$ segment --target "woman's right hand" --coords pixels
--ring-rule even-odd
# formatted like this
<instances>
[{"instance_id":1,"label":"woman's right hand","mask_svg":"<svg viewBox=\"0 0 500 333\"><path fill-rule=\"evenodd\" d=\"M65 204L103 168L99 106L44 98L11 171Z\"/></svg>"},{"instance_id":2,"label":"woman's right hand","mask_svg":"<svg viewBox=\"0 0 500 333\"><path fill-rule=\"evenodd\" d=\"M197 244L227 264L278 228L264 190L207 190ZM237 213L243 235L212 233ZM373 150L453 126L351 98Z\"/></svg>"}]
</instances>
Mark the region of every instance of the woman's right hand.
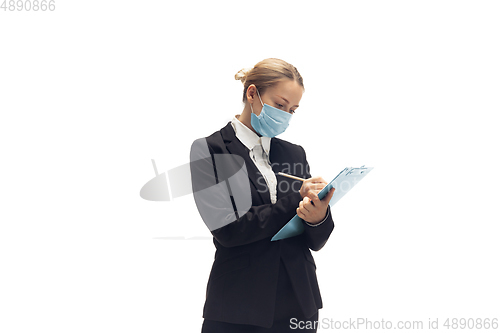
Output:
<instances>
[{"instance_id":1,"label":"woman's right hand","mask_svg":"<svg viewBox=\"0 0 500 333\"><path fill-rule=\"evenodd\" d=\"M307 179L303 182L299 192L303 198L308 196L310 200L314 202L319 201L318 194L328 183L321 177L317 176L319 177L312 177L308 179Z\"/></svg>"}]
</instances>

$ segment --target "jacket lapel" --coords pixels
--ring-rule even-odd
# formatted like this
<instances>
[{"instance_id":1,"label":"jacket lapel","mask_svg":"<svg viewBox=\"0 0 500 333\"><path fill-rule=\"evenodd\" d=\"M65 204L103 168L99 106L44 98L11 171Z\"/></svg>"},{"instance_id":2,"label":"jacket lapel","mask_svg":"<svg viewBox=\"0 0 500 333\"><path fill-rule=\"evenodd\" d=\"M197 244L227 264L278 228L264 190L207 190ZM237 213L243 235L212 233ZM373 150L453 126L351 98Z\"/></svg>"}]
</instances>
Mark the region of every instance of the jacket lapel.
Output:
<instances>
[{"instance_id":1,"label":"jacket lapel","mask_svg":"<svg viewBox=\"0 0 500 333\"><path fill-rule=\"evenodd\" d=\"M275 138L271 138L270 155L270 160L272 168L275 173L282 172L304 177L303 174L298 173L300 168L295 168L292 166L300 163L294 163L294 157L296 156L291 155L290 151L282 148L280 141ZM293 192L299 191L302 185L302 181L295 180L282 176L276 175L277 185L277 200Z\"/></svg>"},{"instance_id":2,"label":"jacket lapel","mask_svg":"<svg viewBox=\"0 0 500 333\"><path fill-rule=\"evenodd\" d=\"M270 193L265 180L258 169L255 164L251 159L249 155L249 150L238 140L236 136L233 128L230 121L225 127L221 129L221 134L227 149L231 154L235 154L240 156L244 159L248 177L252 185L263 203L271 203L270 197Z\"/></svg>"}]
</instances>

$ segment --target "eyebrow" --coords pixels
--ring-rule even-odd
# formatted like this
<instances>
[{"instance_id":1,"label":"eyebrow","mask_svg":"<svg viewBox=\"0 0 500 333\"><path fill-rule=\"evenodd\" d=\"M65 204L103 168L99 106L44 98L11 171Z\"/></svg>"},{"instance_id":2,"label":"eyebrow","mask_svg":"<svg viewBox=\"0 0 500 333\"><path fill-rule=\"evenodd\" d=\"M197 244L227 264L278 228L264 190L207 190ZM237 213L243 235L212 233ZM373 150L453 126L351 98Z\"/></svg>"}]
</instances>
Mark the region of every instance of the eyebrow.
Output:
<instances>
[{"instance_id":1,"label":"eyebrow","mask_svg":"<svg viewBox=\"0 0 500 333\"><path fill-rule=\"evenodd\" d=\"M285 98L278 95L276 96L284 100L286 103L290 104L290 102L286 99ZM300 106L298 105L293 105L298 108Z\"/></svg>"}]
</instances>

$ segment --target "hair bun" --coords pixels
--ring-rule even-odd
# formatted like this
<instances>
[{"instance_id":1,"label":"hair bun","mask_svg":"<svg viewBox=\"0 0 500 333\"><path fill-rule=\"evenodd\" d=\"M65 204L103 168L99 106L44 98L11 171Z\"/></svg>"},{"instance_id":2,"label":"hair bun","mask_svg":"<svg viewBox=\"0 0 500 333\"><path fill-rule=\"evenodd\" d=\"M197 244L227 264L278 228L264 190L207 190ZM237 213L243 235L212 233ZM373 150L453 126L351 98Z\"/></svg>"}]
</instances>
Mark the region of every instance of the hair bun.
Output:
<instances>
[{"instance_id":1,"label":"hair bun","mask_svg":"<svg viewBox=\"0 0 500 333\"><path fill-rule=\"evenodd\" d=\"M246 79L248 72L252 69L247 68L243 68L245 69L242 69L235 74L235 80L239 80L243 82L244 83Z\"/></svg>"}]
</instances>

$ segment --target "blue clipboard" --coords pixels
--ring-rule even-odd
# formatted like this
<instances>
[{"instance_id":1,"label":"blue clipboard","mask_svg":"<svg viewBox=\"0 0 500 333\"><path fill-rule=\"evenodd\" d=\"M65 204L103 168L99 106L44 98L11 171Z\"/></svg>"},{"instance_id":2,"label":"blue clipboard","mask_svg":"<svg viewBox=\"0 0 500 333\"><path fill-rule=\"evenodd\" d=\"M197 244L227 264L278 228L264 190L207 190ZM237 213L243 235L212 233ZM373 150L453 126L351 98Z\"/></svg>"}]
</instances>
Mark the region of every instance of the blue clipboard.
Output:
<instances>
[{"instance_id":1,"label":"blue clipboard","mask_svg":"<svg viewBox=\"0 0 500 333\"><path fill-rule=\"evenodd\" d=\"M333 196L329 203L331 207L342 198L347 192L370 172L374 168L362 166L358 168L348 167L343 170L326 186L318 193L318 197L321 201L332 187L336 189ZM302 219L296 214L292 219L275 234L271 240L271 241L275 241L299 235L304 231L304 224Z\"/></svg>"}]
</instances>

